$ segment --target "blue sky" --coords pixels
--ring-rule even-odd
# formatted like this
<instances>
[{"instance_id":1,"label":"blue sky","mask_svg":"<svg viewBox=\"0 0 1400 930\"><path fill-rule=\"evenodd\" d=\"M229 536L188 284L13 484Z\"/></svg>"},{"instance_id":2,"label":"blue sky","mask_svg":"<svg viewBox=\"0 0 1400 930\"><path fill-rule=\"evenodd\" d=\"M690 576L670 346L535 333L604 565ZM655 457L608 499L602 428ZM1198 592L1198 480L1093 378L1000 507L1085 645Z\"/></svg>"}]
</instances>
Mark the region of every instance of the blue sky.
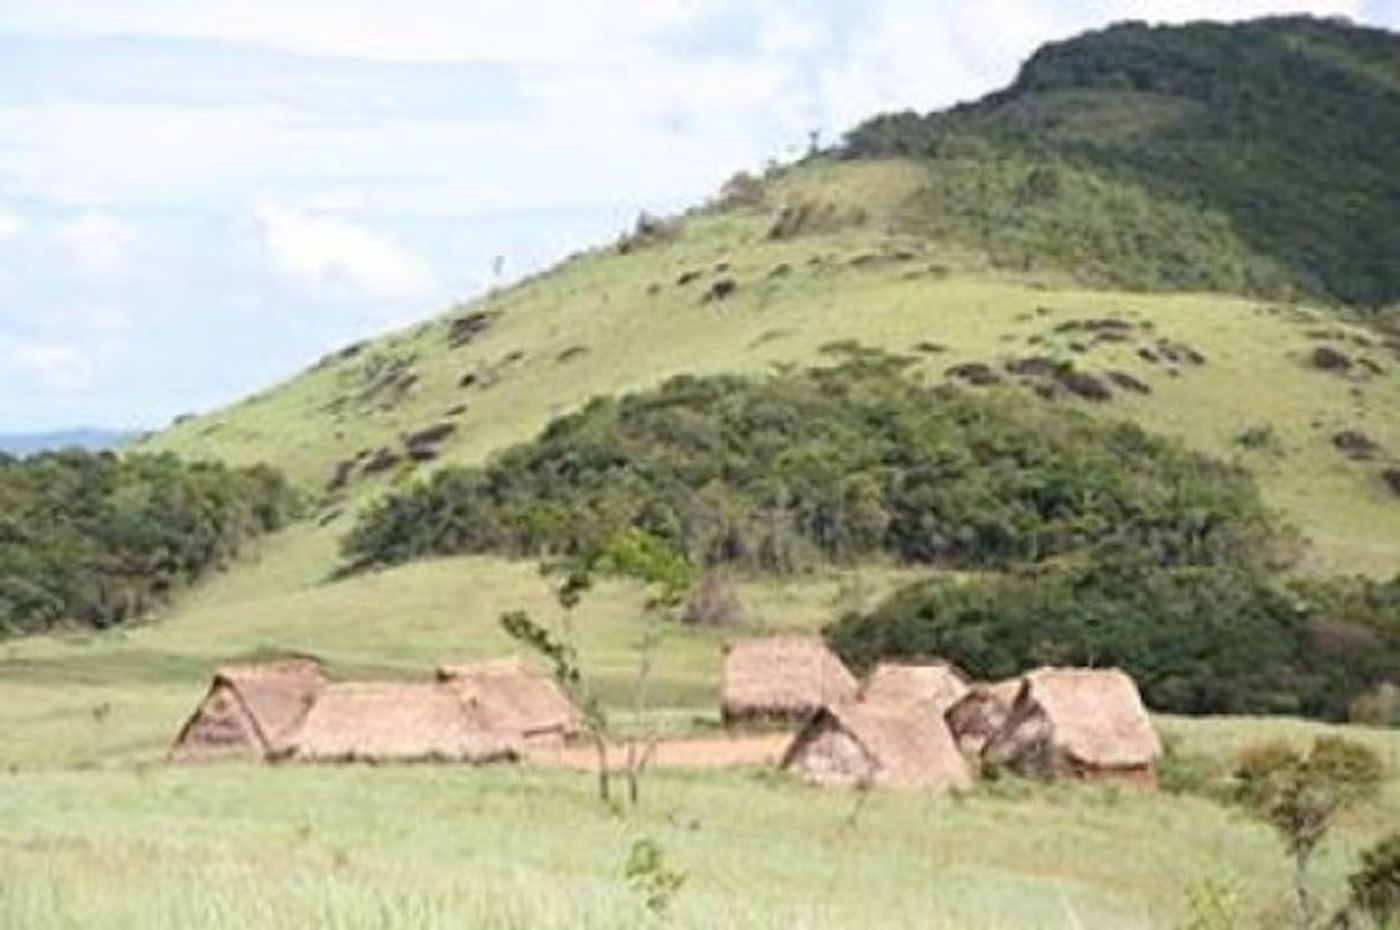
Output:
<instances>
[{"instance_id":1,"label":"blue sky","mask_svg":"<svg viewBox=\"0 0 1400 930\"><path fill-rule=\"evenodd\" d=\"M830 139L866 115L888 109L928 109L975 97L1005 83L1037 44L1125 18L1167 20L1307 11L1400 28L1400 0L1094 2L1039 0L299 0L8 0L0 5L0 432L92 425L154 427L185 411L208 409L285 377L338 344L424 317L491 284L493 257L502 255L507 279L614 235L641 210L673 210L706 197L732 172L799 152L813 127Z\"/></svg>"}]
</instances>

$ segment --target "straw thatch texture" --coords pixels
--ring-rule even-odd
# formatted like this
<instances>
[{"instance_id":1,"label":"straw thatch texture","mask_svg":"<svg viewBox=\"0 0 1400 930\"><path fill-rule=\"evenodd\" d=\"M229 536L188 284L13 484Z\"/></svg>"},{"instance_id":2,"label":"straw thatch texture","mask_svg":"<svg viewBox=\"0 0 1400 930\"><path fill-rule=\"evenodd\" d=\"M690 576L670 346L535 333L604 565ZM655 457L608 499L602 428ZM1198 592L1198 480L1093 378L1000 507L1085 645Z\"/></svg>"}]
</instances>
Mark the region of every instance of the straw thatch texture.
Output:
<instances>
[{"instance_id":1,"label":"straw thatch texture","mask_svg":"<svg viewBox=\"0 0 1400 930\"><path fill-rule=\"evenodd\" d=\"M936 790L964 789L972 785L969 770L936 708L929 702L888 705L849 703L832 705L821 710L797 736L783 759L783 767L797 772L812 783L832 787L879 787Z\"/></svg>"},{"instance_id":2,"label":"straw thatch texture","mask_svg":"<svg viewBox=\"0 0 1400 930\"><path fill-rule=\"evenodd\" d=\"M267 662L225 666L216 670L208 692L182 728L171 748L171 761L185 763L235 757L258 759L276 758L289 750L291 740L326 681L320 662L310 658L295 658Z\"/></svg>"},{"instance_id":3,"label":"straw thatch texture","mask_svg":"<svg viewBox=\"0 0 1400 930\"><path fill-rule=\"evenodd\" d=\"M979 755L987 743L1003 729L1010 715L1011 708L1023 684L1023 679L1016 678L992 683L976 683L946 710L945 719L962 753L971 756Z\"/></svg>"},{"instance_id":4,"label":"straw thatch texture","mask_svg":"<svg viewBox=\"0 0 1400 930\"><path fill-rule=\"evenodd\" d=\"M453 687L434 683L337 683L326 687L307 716L296 739L293 758L306 761L355 761L378 762L430 761L483 763L518 759L518 739L490 730L461 700Z\"/></svg>"},{"instance_id":5,"label":"straw thatch texture","mask_svg":"<svg viewBox=\"0 0 1400 930\"><path fill-rule=\"evenodd\" d=\"M902 704L930 702L942 713L962 698L968 692L968 686L959 672L950 664L942 662L914 664L883 662L878 664L861 687L860 698L864 701L887 704Z\"/></svg>"},{"instance_id":6,"label":"straw thatch texture","mask_svg":"<svg viewBox=\"0 0 1400 930\"><path fill-rule=\"evenodd\" d=\"M471 707L489 730L516 735L532 743L563 741L577 735L581 731L582 719L579 710L553 678L529 669L517 659L504 659L477 663L441 666L437 672L439 680L454 688L461 699Z\"/></svg>"},{"instance_id":7,"label":"straw thatch texture","mask_svg":"<svg viewBox=\"0 0 1400 930\"><path fill-rule=\"evenodd\" d=\"M722 692L722 714L727 723L762 720L804 721L825 705L853 700L859 683L819 636L777 636L733 641L725 646Z\"/></svg>"},{"instance_id":8,"label":"straw thatch texture","mask_svg":"<svg viewBox=\"0 0 1400 930\"><path fill-rule=\"evenodd\" d=\"M1119 670L1045 668L1029 673L1005 727L986 746L982 754L985 760L1035 776L1071 775L1081 777L1114 777L1149 782L1155 779L1155 766L1162 753L1161 743L1132 678Z\"/></svg>"}]
</instances>

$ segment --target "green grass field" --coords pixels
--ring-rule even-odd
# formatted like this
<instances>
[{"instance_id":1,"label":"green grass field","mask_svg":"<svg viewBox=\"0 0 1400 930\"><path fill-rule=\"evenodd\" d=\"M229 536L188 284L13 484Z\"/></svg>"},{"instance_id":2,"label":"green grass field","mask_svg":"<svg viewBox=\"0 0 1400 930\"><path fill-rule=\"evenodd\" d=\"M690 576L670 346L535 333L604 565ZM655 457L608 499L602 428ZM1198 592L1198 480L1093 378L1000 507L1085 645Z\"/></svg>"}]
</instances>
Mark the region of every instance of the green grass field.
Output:
<instances>
[{"instance_id":1,"label":"green grass field","mask_svg":"<svg viewBox=\"0 0 1400 930\"><path fill-rule=\"evenodd\" d=\"M814 790L772 772L655 773L639 810L619 818L596 804L589 775L513 768L474 770L443 767L165 767L163 752L219 661L276 647L306 649L325 656L337 674L419 676L442 658L494 655L510 648L495 620L501 610L524 605L545 619L556 615L548 588L533 566L478 558L428 562L332 584L318 584L318 541L297 532L267 543L256 561L189 594L166 618L126 631L10 642L0 657L0 927L227 928L645 927L658 924L622 877L622 865L637 839L652 839L688 878L669 920L685 927L1173 927L1183 917L1187 891L1209 877L1227 882L1250 915L1281 905L1288 865L1272 835L1240 813L1197 798L1090 786L999 784L959 799L879 793L866 799ZM811 628L842 607L874 599L905 576L870 570L845 576L744 584L748 629ZM664 638L657 673L657 716L666 728L703 727L715 720L720 633L674 629ZM607 584L585 600L576 617L586 663L614 702L624 699L636 666L638 590ZM1359 850L1400 821L1400 734L1349 728L1386 758L1389 780L1381 800L1349 816L1319 863L1320 886L1335 897ZM1242 745L1277 735L1301 742L1332 728L1288 720L1162 720L1183 751L1226 763Z\"/></svg>"}]
</instances>

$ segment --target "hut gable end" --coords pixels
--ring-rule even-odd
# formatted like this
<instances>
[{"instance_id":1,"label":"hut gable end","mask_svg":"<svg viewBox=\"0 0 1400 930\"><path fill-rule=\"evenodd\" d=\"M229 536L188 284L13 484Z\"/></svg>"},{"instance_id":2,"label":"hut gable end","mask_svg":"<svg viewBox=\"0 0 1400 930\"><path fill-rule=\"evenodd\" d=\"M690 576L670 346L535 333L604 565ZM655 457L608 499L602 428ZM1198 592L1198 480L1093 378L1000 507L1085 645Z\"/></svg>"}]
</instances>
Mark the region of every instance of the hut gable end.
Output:
<instances>
[{"instance_id":1,"label":"hut gable end","mask_svg":"<svg viewBox=\"0 0 1400 930\"><path fill-rule=\"evenodd\" d=\"M831 786L863 786L939 790L961 789L971 786L971 774L936 708L928 702L918 704L884 705L853 703L831 705L821 710L797 736L784 758L783 767L795 770L812 783Z\"/></svg>"},{"instance_id":2,"label":"hut gable end","mask_svg":"<svg viewBox=\"0 0 1400 930\"><path fill-rule=\"evenodd\" d=\"M276 758L287 751L290 741L325 682L319 661L307 658L250 664L226 666L217 670L207 693L178 735L171 749L171 761L191 762L236 756L258 759Z\"/></svg>"}]
</instances>

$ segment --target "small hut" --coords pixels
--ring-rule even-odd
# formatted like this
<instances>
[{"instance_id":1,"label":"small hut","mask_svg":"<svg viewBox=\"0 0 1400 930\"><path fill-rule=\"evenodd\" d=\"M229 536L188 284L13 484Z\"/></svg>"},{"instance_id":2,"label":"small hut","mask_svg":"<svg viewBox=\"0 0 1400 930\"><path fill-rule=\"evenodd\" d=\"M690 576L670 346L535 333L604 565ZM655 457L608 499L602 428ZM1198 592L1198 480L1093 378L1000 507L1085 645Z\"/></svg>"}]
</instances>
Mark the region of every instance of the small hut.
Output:
<instances>
[{"instance_id":1,"label":"small hut","mask_svg":"<svg viewBox=\"0 0 1400 930\"><path fill-rule=\"evenodd\" d=\"M218 668L203 699L182 727L170 750L171 762L188 763L234 758L263 760L279 758L290 749L290 741L326 682L321 662L308 656L266 662L232 665Z\"/></svg>"},{"instance_id":2,"label":"small hut","mask_svg":"<svg viewBox=\"0 0 1400 930\"><path fill-rule=\"evenodd\" d=\"M1010 711L1023 684L1023 679L1016 678L990 683L976 683L946 710L945 719L961 751L969 757L979 756L988 741L1001 731L1010 715Z\"/></svg>"},{"instance_id":3,"label":"small hut","mask_svg":"<svg viewBox=\"0 0 1400 930\"><path fill-rule=\"evenodd\" d=\"M913 663L881 662L861 685L860 696L861 701L885 704L931 703L941 714L960 700L968 692L968 686L959 672L947 662Z\"/></svg>"},{"instance_id":4,"label":"small hut","mask_svg":"<svg viewBox=\"0 0 1400 930\"><path fill-rule=\"evenodd\" d=\"M923 789L943 791L970 787L971 775L942 718L930 702L883 705L863 702L835 704L822 709L798 734L784 756L782 768L798 772L806 781L826 787Z\"/></svg>"},{"instance_id":5,"label":"small hut","mask_svg":"<svg viewBox=\"0 0 1400 930\"><path fill-rule=\"evenodd\" d=\"M1037 777L1071 776L1085 778L1109 778L1154 784L1156 764L1162 753L1161 743L1132 678L1117 669L1072 669L1044 668L1028 674L1004 728L986 744L982 754L985 761Z\"/></svg>"},{"instance_id":6,"label":"small hut","mask_svg":"<svg viewBox=\"0 0 1400 930\"><path fill-rule=\"evenodd\" d=\"M582 714L567 694L553 678L530 669L517 659L511 658L469 664L445 665L437 669L438 680L454 689L462 701L478 715L489 730L514 735L532 747L559 745L581 732Z\"/></svg>"},{"instance_id":7,"label":"small hut","mask_svg":"<svg viewBox=\"0 0 1400 930\"><path fill-rule=\"evenodd\" d=\"M481 763L516 760L519 755L518 738L491 730L483 719L461 700L454 687L435 683L353 682L330 684L323 689L296 736L293 758L300 761L331 762L404 762L421 761Z\"/></svg>"},{"instance_id":8,"label":"small hut","mask_svg":"<svg viewBox=\"0 0 1400 930\"><path fill-rule=\"evenodd\" d=\"M722 715L726 724L763 721L802 722L828 704L847 702L855 698L859 687L856 679L819 636L790 635L738 640L725 644L722 691Z\"/></svg>"}]
</instances>

